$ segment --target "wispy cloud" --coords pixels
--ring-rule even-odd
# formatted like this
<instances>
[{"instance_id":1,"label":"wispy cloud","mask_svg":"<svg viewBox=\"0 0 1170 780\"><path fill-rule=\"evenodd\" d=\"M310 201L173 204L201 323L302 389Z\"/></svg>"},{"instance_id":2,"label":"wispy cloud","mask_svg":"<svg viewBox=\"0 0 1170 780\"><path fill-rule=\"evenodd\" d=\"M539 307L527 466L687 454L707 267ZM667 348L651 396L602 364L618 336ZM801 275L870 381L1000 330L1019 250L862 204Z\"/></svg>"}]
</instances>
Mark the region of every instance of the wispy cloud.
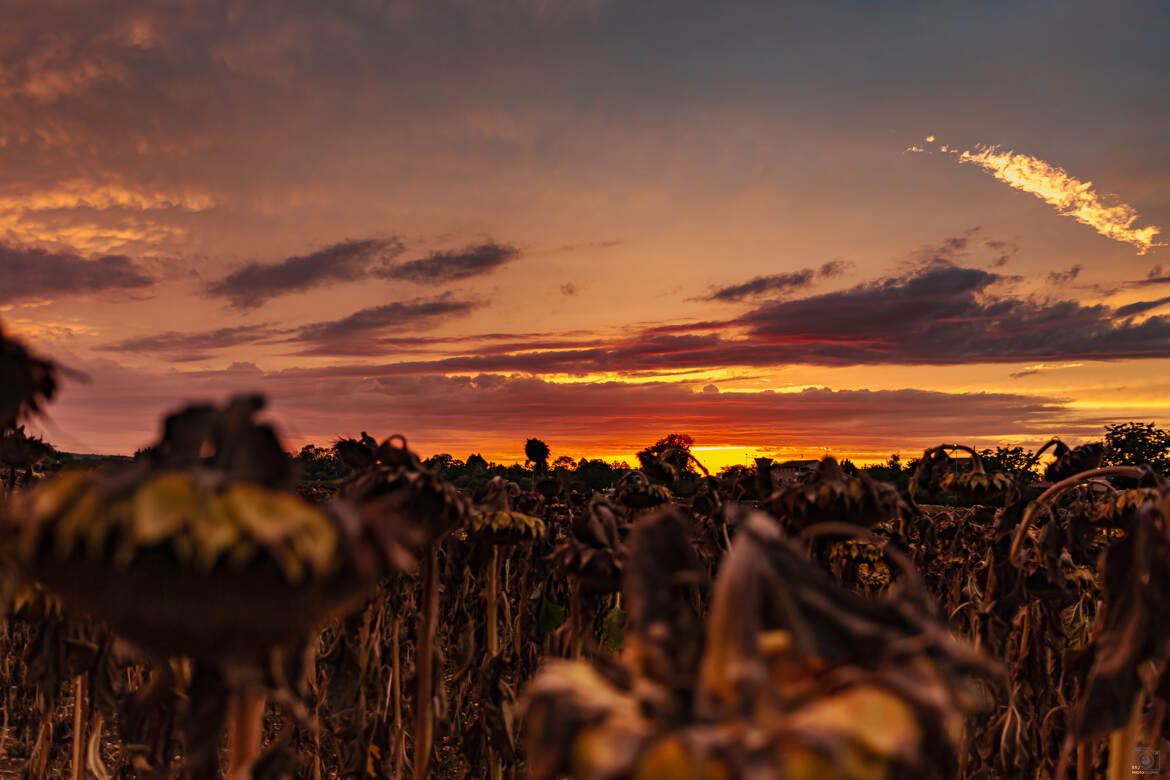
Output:
<instances>
[{"instance_id":1,"label":"wispy cloud","mask_svg":"<svg viewBox=\"0 0 1170 780\"><path fill-rule=\"evenodd\" d=\"M1079 264L1075 264L1065 271L1055 271L1048 274L1047 277L1049 283L1057 285L1068 284L1077 279L1084 267Z\"/></svg>"},{"instance_id":2,"label":"wispy cloud","mask_svg":"<svg viewBox=\"0 0 1170 780\"><path fill-rule=\"evenodd\" d=\"M810 286L818 278L829 278L841 275L848 268L848 263L839 259L824 263L819 269L806 268L798 271L755 277L746 282L717 288L705 300L728 302L736 302L746 298L766 294L782 296Z\"/></svg>"},{"instance_id":3,"label":"wispy cloud","mask_svg":"<svg viewBox=\"0 0 1170 780\"><path fill-rule=\"evenodd\" d=\"M263 264L254 262L205 287L206 294L215 297L226 297L235 308L252 308L280 295L304 291L325 285L358 280L369 276L376 267L405 249L398 238L383 239L370 238L357 240L346 240L305 255L289 257L276 263Z\"/></svg>"},{"instance_id":4,"label":"wispy cloud","mask_svg":"<svg viewBox=\"0 0 1170 780\"><path fill-rule=\"evenodd\" d=\"M1136 209L1111 195L1103 195L1094 190L1092 182L1079 180L1069 174L1061 167L1032 156L994 146L977 145L973 150L960 150L942 143L937 151L953 156L962 164L976 165L1012 187L1032 194L1055 207L1058 212L1091 227L1103 236L1137 247L1138 254L1145 254L1152 246L1164 246L1154 240L1162 230L1157 226L1135 227L1139 214ZM914 145L905 150L911 152L927 152L933 150L934 136L928 136L922 146Z\"/></svg>"},{"instance_id":5,"label":"wispy cloud","mask_svg":"<svg viewBox=\"0 0 1170 780\"><path fill-rule=\"evenodd\" d=\"M118 342L97 347L99 351L144 353L156 355L170 362L191 362L205 360L211 357L211 352L230 347L254 343L281 333L270 326L261 324L231 327L199 332L164 332L148 336L125 339Z\"/></svg>"},{"instance_id":6,"label":"wispy cloud","mask_svg":"<svg viewBox=\"0 0 1170 780\"><path fill-rule=\"evenodd\" d=\"M306 347L297 354L307 355L337 355L368 354L379 346L380 339L394 332L435 326L443 320L465 316L480 305L474 301L460 300L444 295L436 298L394 302L379 306L362 309L341 319L314 323L301 328L294 339Z\"/></svg>"},{"instance_id":7,"label":"wispy cloud","mask_svg":"<svg viewBox=\"0 0 1170 780\"><path fill-rule=\"evenodd\" d=\"M520 256L519 250L514 246L489 242L453 251L436 251L425 257L380 269L376 272L378 276L420 283L432 284L459 280L488 273Z\"/></svg>"}]
</instances>

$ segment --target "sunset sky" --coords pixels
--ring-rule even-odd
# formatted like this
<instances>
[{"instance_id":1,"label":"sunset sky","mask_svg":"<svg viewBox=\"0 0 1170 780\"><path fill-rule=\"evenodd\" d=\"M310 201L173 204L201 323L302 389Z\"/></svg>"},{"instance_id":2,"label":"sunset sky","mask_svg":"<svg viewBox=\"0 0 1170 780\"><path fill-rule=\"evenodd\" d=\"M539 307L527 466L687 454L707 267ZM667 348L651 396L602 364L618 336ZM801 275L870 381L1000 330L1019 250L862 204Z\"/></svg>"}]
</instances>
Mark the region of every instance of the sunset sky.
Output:
<instances>
[{"instance_id":1,"label":"sunset sky","mask_svg":"<svg viewBox=\"0 0 1170 780\"><path fill-rule=\"evenodd\" d=\"M68 381L39 428L62 450L127 454L155 438L160 414L184 402L262 391L290 449L366 430L380 438L401 432L421 454L481 452L495 461L523 460L523 439L539 435L557 455L623 458L672 430L694 434L702 461L715 466L761 454L787 458L831 453L869 462L953 439L982 446L1099 437L1105 423L1136 419L1170 425L1170 7L1168 2L921 3L652 0L340 0L336 2L3 0L0 61L0 322L39 350L89 378Z\"/></svg>"}]
</instances>

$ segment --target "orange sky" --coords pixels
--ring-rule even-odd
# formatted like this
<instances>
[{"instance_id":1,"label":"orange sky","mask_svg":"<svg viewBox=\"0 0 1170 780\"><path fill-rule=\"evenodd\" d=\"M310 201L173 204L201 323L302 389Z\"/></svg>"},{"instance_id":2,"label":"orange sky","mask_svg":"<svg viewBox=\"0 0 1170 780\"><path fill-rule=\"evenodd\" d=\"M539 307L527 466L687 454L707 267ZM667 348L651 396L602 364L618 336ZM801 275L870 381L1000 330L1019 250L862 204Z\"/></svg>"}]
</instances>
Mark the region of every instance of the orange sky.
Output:
<instances>
[{"instance_id":1,"label":"orange sky","mask_svg":"<svg viewBox=\"0 0 1170 780\"><path fill-rule=\"evenodd\" d=\"M922 3L896 4L577 0L291 2L16 2L0 38L0 319L38 348L90 377L66 385L43 430L62 449L128 453L155 437L159 415L184 401L263 391L291 447L358 432L403 433L420 451L521 459L524 438L541 435L557 454L624 458L671 430L693 433L705 464L832 453L869 461L955 439L987 445L1099 436L1106 422L1170 419L1170 158L1167 147L1170 14L1163 3L984 4L963 10Z\"/></svg>"}]
</instances>

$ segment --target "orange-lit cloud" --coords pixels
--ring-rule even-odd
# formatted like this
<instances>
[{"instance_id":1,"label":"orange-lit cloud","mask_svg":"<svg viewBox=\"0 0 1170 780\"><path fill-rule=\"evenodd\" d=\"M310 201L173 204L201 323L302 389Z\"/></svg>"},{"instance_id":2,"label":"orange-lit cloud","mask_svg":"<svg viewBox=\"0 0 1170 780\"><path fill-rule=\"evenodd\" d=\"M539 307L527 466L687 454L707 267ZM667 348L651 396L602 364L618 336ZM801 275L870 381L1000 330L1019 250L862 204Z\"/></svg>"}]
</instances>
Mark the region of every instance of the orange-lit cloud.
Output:
<instances>
[{"instance_id":1,"label":"orange-lit cloud","mask_svg":"<svg viewBox=\"0 0 1170 780\"><path fill-rule=\"evenodd\" d=\"M0 236L19 243L44 244L88 253L111 253L135 244L153 245L182 236L186 231L171 222L169 215L176 213L197 213L210 210L217 205L216 199L206 193L182 188L164 191L80 178L63 181L53 186L0 196Z\"/></svg>"},{"instance_id":2,"label":"orange-lit cloud","mask_svg":"<svg viewBox=\"0 0 1170 780\"><path fill-rule=\"evenodd\" d=\"M1059 212L1093 228L1100 234L1117 241L1134 245L1144 255L1152 246L1163 246L1154 240L1161 231L1157 226L1135 227L1139 214L1132 206L1119 201L1109 206L1093 188L1092 182L1077 180L1059 166L1048 163L1038 158L993 146L977 145L974 150L959 150L943 144L939 151L955 156L961 163L975 164L1014 188L1033 194L1056 208ZM905 151L924 152L926 148L915 145ZM927 136L924 143L931 144L935 136ZM1104 196L1113 201L1113 196Z\"/></svg>"}]
</instances>

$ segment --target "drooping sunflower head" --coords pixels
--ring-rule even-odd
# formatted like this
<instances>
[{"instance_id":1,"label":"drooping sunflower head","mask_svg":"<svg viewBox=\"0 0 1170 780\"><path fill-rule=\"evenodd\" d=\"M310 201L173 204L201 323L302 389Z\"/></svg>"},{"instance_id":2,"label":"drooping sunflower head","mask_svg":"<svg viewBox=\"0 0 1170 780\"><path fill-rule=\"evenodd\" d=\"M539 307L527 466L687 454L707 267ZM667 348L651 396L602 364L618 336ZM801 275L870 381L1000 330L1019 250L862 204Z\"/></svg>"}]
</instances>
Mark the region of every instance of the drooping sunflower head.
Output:
<instances>
[{"instance_id":1,"label":"drooping sunflower head","mask_svg":"<svg viewBox=\"0 0 1170 780\"><path fill-rule=\"evenodd\" d=\"M525 454L527 459L534 464L546 464L550 456L550 450L547 444L542 440L535 438L531 438L526 441L525 448Z\"/></svg>"},{"instance_id":2,"label":"drooping sunflower head","mask_svg":"<svg viewBox=\"0 0 1170 780\"><path fill-rule=\"evenodd\" d=\"M66 606L97 617L128 638L161 652L216 658L225 653L249 653L289 642L360 598L384 570L359 553L361 527L344 505L316 506L286 487L291 467L271 427L252 420L262 403L256 398L238 398L223 407L192 406L167 418L162 439L147 458L90 471L68 470L15 498L4 514L20 538L20 559L27 573L60 595Z\"/></svg>"},{"instance_id":3,"label":"drooping sunflower head","mask_svg":"<svg viewBox=\"0 0 1170 780\"><path fill-rule=\"evenodd\" d=\"M1103 461L1105 453L1105 445L1101 442L1090 442L1070 449L1062 443L1058 443L1054 451L1056 458L1045 470L1044 478L1049 481L1058 482L1079 473L1100 467Z\"/></svg>"},{"instance_id":4,"label":"drooping sunflower head","mask_svg":"<svg viewBox=\"0 0 1170 780\"><path fill-rule=\"evenodd\" d=\"M651 483L644 473L638 470L633 470L624 475L618 482L615 489L615 495L619 503L631 509L640 510L658 506L671 500L671 491L665 486Z\"/></svg>"},{"instance_id":5,"label":"drooping sunflower head","mask_svg":"<svg viewBox=\"0 0 1170 780\"><path fill-rule=\"evenodd\" d=\"M0 430L10 426L23 416L40 411L45 403L50 400L56 392L59 371L55 364L31 354L22 343L4 334L0 325Z\"/></svg>"},{"instance_id":6,"label":"drooping sunflower head","mask_svg":"<svg viewBox=\"0 0 1170 780\"><path fill-rule=\"evenodd\" d=\"M819 463L810 481L787 485L774 492L771 499L771 510L790 528L803 528L814 523L836 521L847 522L869 528L887 520L898 520L908 508L894 487L873 479L863 472L848 476L832 457L826 457Z\"/></svg>"}]
</instances>

